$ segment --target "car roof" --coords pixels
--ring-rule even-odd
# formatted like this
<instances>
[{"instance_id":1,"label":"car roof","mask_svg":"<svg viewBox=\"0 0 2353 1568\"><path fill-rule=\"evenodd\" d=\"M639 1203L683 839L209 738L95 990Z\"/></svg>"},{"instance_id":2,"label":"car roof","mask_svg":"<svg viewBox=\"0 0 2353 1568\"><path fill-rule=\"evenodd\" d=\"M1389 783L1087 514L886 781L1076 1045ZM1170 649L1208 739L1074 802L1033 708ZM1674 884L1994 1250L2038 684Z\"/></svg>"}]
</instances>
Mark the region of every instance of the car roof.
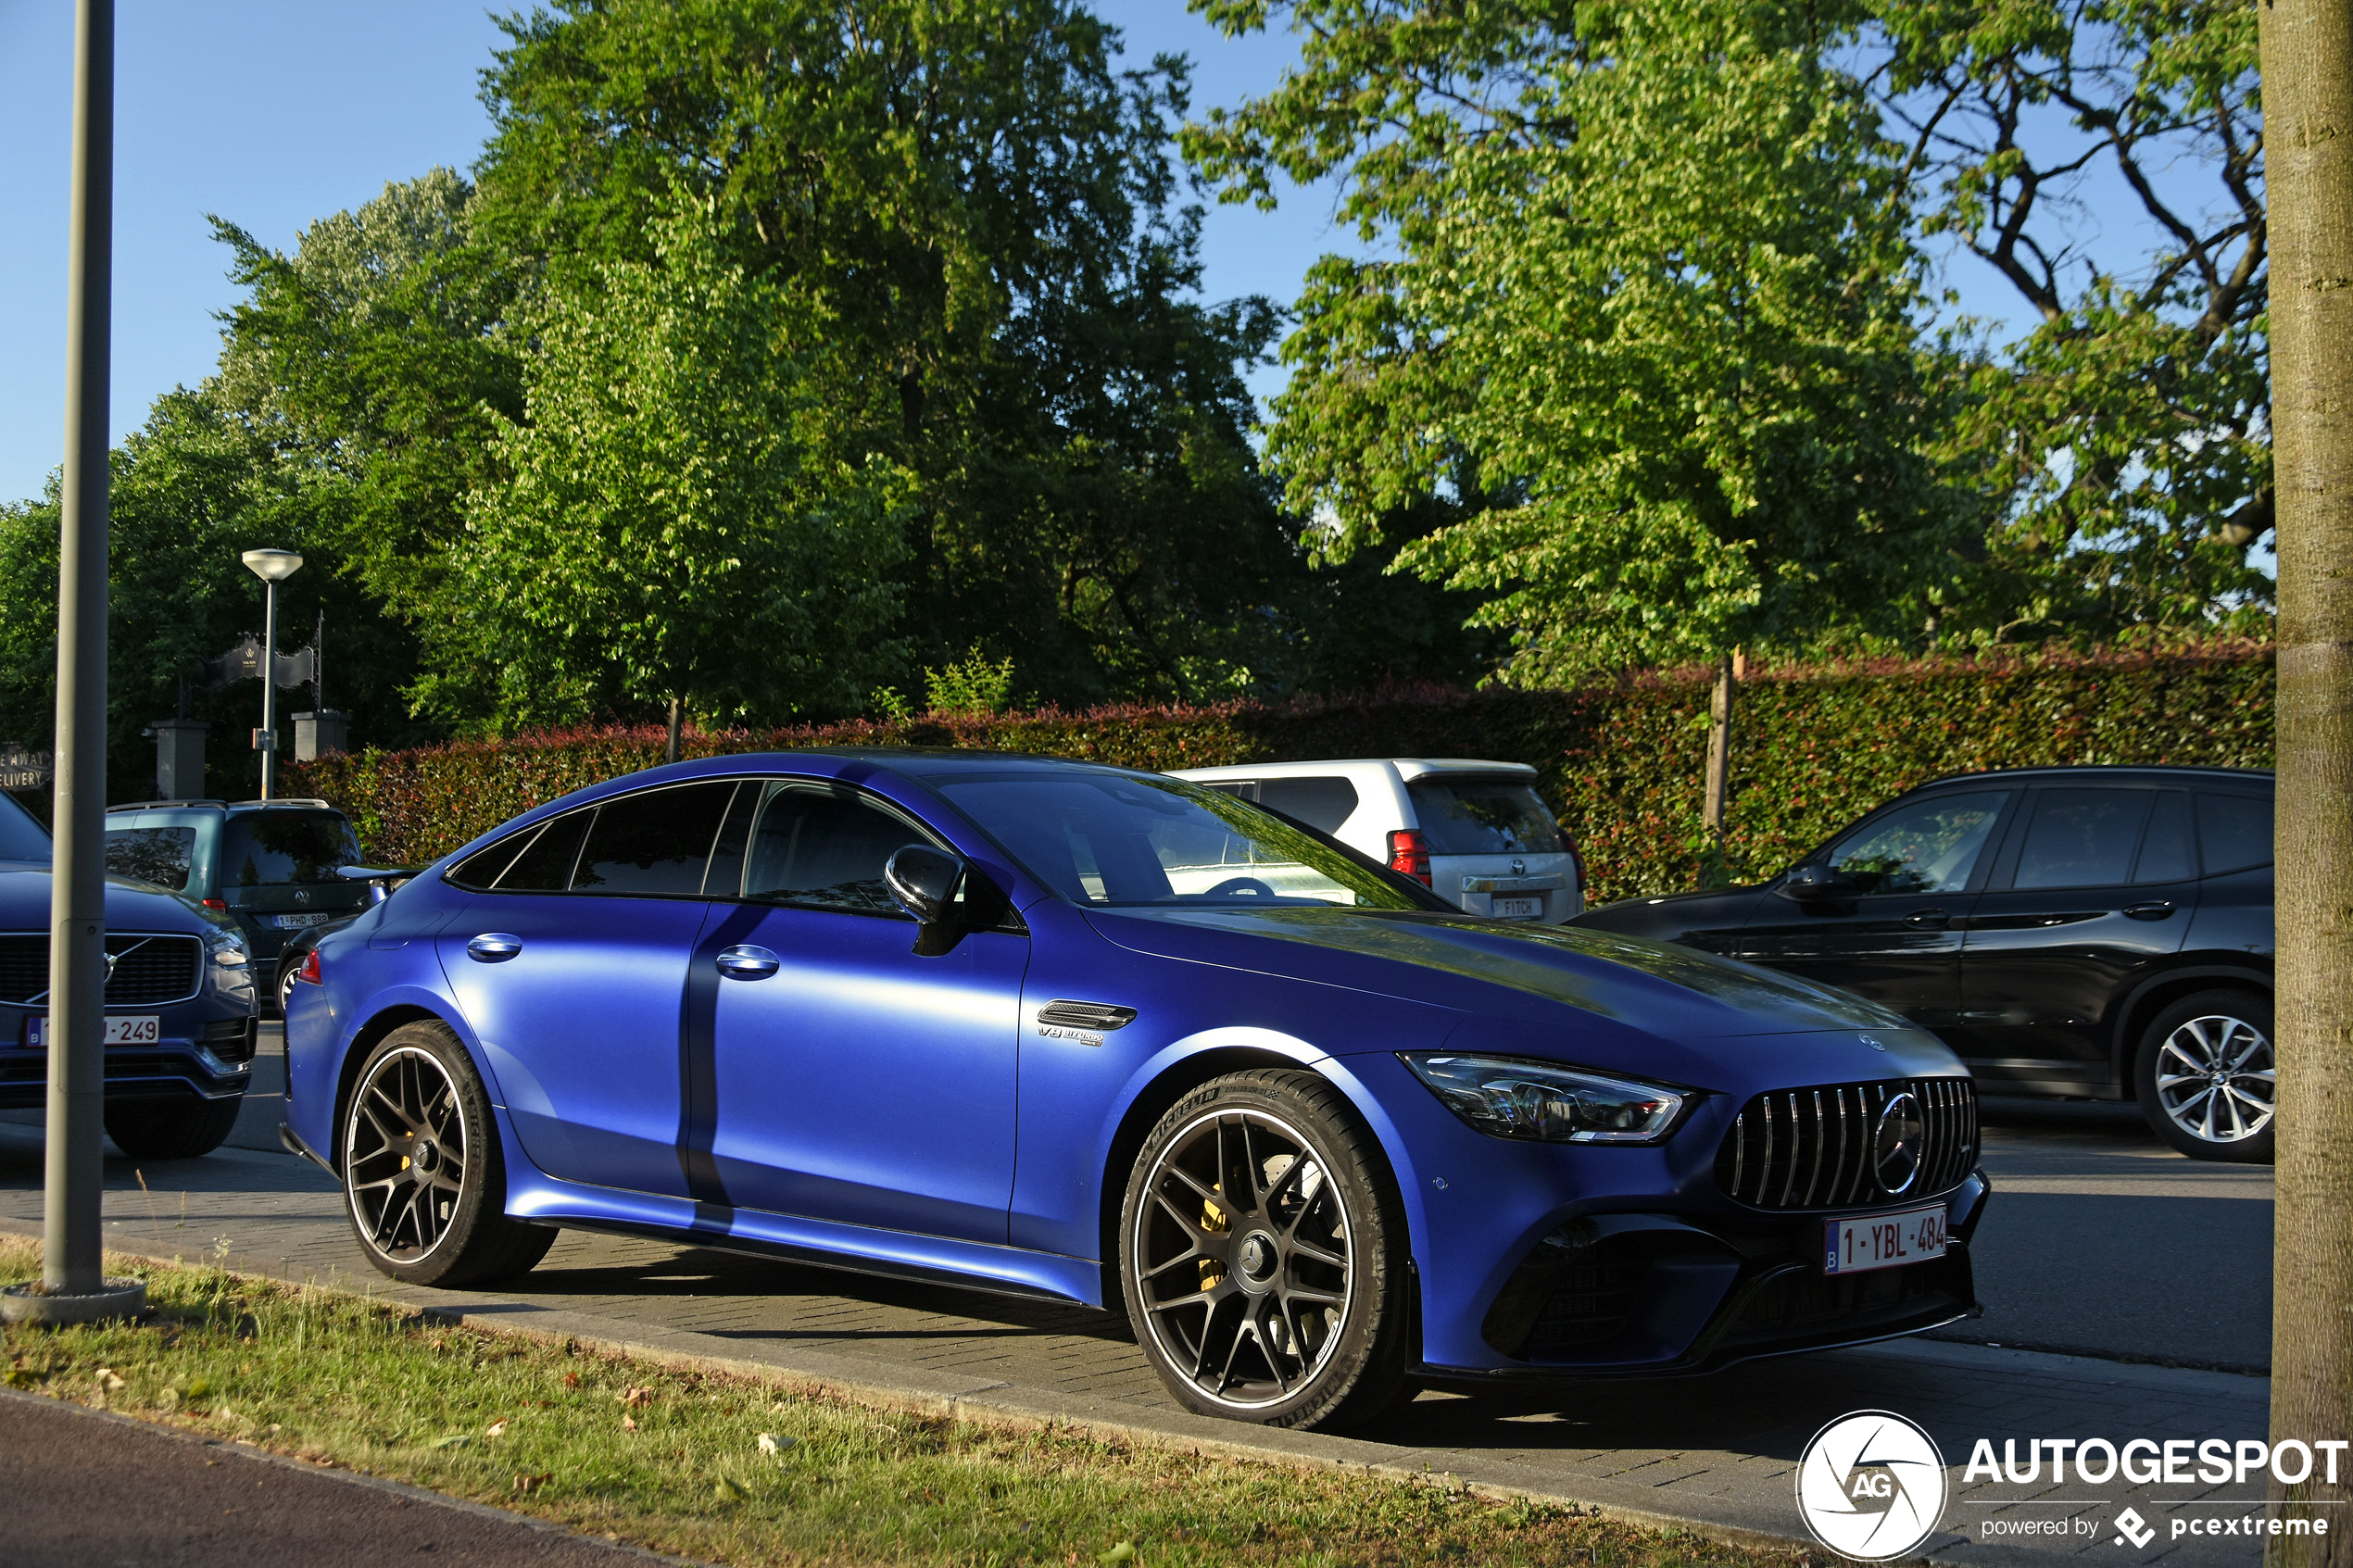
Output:
<instances>
[{"instance_id":1,"label":"car roof","mask_svg":"<svg viewBox=\"0 0 2353 1568\"><path fill-rule=\"evenodd\" d=\"M2276 780L2273 771L2168 764L2080 764L1984 771L1945 775L1916 787L1927 789L1992 781L2027 783L2072 779L2170 779L2184 782L2233 783L2269 785Z\"/></svg>"},{"instance_id":2,"label":"car roof","mask_svg":"<svg viewBox=\"0 0 2353 1568\"><path fill-rule=\"evenodd\" d=\"M187 810L232 813L294 809L311 810L339 809L321 797L277 797L273 799L230 802L212 798L163 800L124 803L107 806L107 814Z\"/></svg>"},{"instance_id":3,"label":"car roof","mask_svg":"<svg viewBox=\"0 0 2353 1568\"><path fill-rule=\"evenodd\" d=\"M1331 773L1334 770L1394 768L1404 781L1445 775L1536 779L1539 771L1529 764L1497 760L1453 758L1391 758L1388 759L1341 759L1173 770L1174 775L1189 780L1223 780L1303 776Z\"/></svg>"}]
</instances>

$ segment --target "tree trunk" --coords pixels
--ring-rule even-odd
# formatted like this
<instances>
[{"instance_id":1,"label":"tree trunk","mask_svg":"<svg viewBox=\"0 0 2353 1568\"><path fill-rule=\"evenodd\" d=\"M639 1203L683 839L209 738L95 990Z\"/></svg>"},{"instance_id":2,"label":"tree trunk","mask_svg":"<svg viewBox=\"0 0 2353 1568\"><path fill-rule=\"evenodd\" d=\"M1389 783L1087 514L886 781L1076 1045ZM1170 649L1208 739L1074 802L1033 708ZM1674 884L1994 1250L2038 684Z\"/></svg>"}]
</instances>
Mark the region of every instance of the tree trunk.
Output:
<instances>
[{"instance_id":1,"label":"tree trunk","mask_svg":"<svg viewBox=\"0 0 2353 1568\"><path fill-rule=\"evenodd\" d=\"M682 726L682 698L674 693L670 699L665 762L675 763L680 760Z\"/></svg>"},{"instance_id":2,"label":"tree trunk","mask_svg":"<svg viewBox=\"0 0 2353 1568\"><path fill-rule=\"evenodd\" d=\"M2344 0L2259 0L2272 254L2270 304L2279 597L2277 733L2277 1185L2271 1434L2274 1442L2353 1439L2353 7ZM2339 1446L2301 1483L2272 1486L2281 1516L2326 1523L2327 1535L2266 1537L2270 1568L2353 1565L2353 1464Z\"/></svg>"},{"instance_id":3,"label":"tree trunk","mask_svg":"<svg viewBox=\"0 0 2353 1568\"><path fill-rule=\"evenodd\" d=\"M1719 665L1710 704L1711 725L1706 766L1704 822L1718 851L1722 851L1729 798L1729 780L1732 719L1741 657L1737 652L1724 657Z\"/></svg>"}]
</instances>

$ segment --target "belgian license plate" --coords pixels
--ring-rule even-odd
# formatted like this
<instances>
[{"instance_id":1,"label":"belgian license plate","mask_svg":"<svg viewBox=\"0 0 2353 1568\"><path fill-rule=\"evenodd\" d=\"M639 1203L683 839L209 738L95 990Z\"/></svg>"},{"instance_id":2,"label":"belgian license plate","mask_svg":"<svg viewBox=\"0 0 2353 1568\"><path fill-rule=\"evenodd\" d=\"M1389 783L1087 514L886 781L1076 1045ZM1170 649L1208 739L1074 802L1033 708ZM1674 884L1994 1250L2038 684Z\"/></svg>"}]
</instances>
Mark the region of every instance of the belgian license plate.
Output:
<instances>
[{"instance_id":1,"label":"belgian license plate","mask_svg":"<svg viewBox=\"0 0 2353 1568\"><path fill-rule=\"evenodd\" d=\"M157 1045L160 1039L159 1015L108 1015L105 1020L105 1046ZM48 1020L46 1016L36 1016L28 1020L26 1043L29 1048L46 1049Z\"/></svg>"},{"instance_id":2,"label":"belgian license plate","mask_svg":"<svg viewBox=\"0 0 2353 1568\"><path fill-rule=\"evenodd\" d=\"M324 924L333 918L333 913L328 911L280 914L273 917L271 922L277 929L300 929Z\"/></svg>"},{"instance_id":3,"label":"belgian license plate","mask_svg":"<svg viewBox=\"0 0 2353 1568\"><path fill-rule=\"evenodd\" d=\"M1851 1273L1903 1265L1945 1255L1947 1211L1942 1205L1899 1213L1828 1221L1825 1237L1825 1273Z\"/></svg>"},{"instance_id":4,"label":"belgian license plate","mask_svg":"<svg viewBox=\"0 0 2353 1568\"><path fill-rule=\"evenodd\" d=\"M1496 918L1541 918L1543 911L1543 899L1540 897L1498 897L1493 899L1492 913Z\"/></svg>"}]
</instances>

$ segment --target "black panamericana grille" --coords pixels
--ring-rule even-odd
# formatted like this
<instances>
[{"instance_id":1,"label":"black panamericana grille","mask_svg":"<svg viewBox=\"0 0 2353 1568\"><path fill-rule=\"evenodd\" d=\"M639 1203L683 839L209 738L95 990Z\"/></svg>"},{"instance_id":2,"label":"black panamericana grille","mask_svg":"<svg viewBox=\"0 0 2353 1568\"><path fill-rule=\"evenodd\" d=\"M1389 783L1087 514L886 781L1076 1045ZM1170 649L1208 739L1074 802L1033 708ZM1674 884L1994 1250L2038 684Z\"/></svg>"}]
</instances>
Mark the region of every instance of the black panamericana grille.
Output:
<instances>
[{"instance_id":1,"label":"black panamericana grille","mask_svg":"<svg viewBox=\"0 0 2353 1568\"><path fill-rule=\"evenodd\" d=\"M188 998L197 991L202 957L201 943L195 936L172 935L145 935L133 933L107 933L106 949L115 960L113 973L107 985L103 1001L110 1009L170 1002ZM45 934L0 934L0 1002L25 1004L45 996L49 986L49 939Z\"/></svg>"},{"instance_id":2,"label":"black panamericana grille","mask_svg":"<svg viewBox=\"0 0 2353 1568\"><path fill-rule=\"evenodd\" d=\"M1853 1207L1940 1194L1959 1183L1974 1165L1978 1144L1978 1111L1973 1082L1967 1079L1938 1078L1832 1085L1771 1092L1755 1097L1743 1108L1719 1149L1717 1166L1719 1187L1738 1201L1766 1209L1787 1210ZM1920 1125L1917 1174L1892 1186L1881 1171L1879 1134L1890 1103L1908 1093Z\"/></svg>"}]
</instances>

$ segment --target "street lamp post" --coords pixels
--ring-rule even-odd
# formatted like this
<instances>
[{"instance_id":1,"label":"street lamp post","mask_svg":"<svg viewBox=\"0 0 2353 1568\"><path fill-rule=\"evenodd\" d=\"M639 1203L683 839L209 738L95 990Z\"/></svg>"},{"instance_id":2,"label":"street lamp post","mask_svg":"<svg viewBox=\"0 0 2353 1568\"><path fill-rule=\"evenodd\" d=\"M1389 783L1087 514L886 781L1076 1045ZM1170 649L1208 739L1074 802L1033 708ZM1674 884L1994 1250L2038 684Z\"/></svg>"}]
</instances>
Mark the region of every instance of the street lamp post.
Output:
<instances>
[{"instance_id":1,"label":"street lamp post","mask_svg":"<svg viewBox=\"0 0 2353 1568\"><path fill-rule=\"evenodd\" d=\"M260 798L267 800L273 797L276 780L274 716L275 712L276 666L275 632L277 617L276 597L278 583L295 573L303 565L304 558L296 552L279 548L261 548L243 552L243 563L266 583L265 633L262 664L263 696L262 725L256 741L262 756Z\"/></svg>"}]
</instances>

